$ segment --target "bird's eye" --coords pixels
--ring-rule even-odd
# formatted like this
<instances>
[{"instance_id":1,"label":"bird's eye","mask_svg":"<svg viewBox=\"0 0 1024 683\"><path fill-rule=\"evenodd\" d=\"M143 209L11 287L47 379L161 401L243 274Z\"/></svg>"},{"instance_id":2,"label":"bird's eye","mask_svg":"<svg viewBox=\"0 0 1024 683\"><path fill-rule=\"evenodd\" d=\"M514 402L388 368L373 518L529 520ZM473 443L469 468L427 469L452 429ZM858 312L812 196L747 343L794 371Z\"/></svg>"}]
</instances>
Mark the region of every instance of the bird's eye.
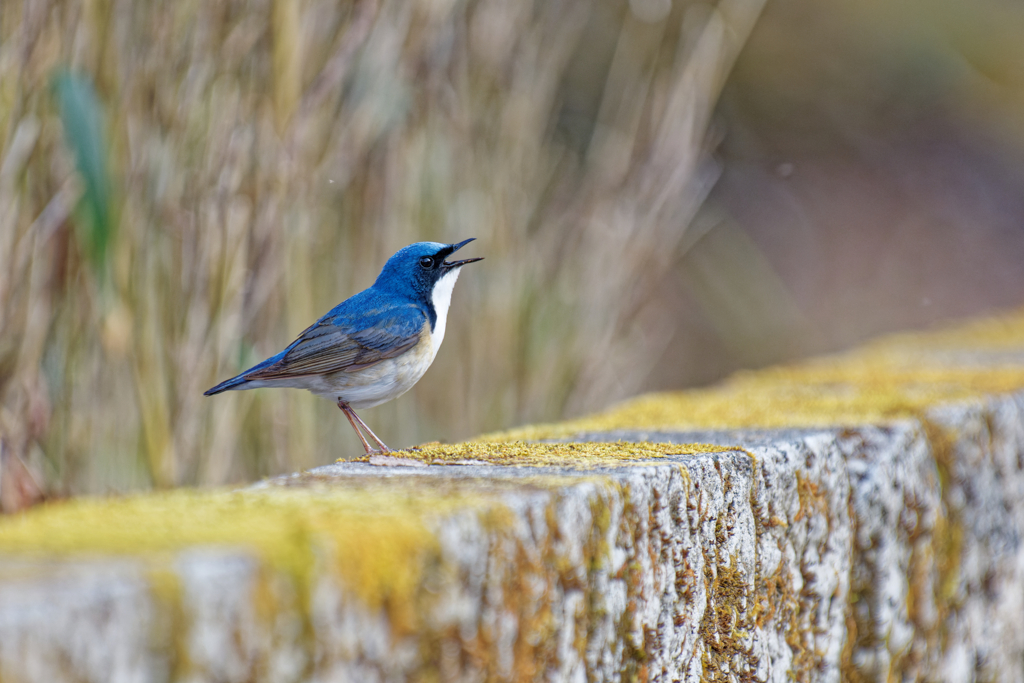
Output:
<instances>
[{"instance_id":1,"label":"bird's eye","mask_svg":"<svg viewBox=\"0 0 1024 683\"><path fill-rule=\"evenodd\" d=\"M433 259L430 257L422 257L419 262L420 266L424 269L429 269L433 267Z\"/></svg>"}]
</instances>

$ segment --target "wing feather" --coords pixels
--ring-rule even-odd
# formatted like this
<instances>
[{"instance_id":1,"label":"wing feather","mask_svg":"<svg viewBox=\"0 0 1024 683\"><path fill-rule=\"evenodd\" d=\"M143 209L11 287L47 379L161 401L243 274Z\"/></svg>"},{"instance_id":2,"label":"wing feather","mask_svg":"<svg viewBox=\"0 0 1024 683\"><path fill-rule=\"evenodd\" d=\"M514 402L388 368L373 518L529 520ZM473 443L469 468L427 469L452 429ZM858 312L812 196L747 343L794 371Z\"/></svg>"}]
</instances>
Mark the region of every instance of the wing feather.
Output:
<instances>
[{"instance_id":1,"label":"wing feather","mask_svg":"<svg viewBox=\"0 0 1024 683\"><path fill-rule=\"evenodd\" d=\"M280 379L299 376L357 370L370 367L384 360L398 356L419 343L426 316L420 307L411 304L392 306L355 316L336 309L306 330L288 347L279 360L246 376L246 379Z\"/></svg>"}]
</instances>

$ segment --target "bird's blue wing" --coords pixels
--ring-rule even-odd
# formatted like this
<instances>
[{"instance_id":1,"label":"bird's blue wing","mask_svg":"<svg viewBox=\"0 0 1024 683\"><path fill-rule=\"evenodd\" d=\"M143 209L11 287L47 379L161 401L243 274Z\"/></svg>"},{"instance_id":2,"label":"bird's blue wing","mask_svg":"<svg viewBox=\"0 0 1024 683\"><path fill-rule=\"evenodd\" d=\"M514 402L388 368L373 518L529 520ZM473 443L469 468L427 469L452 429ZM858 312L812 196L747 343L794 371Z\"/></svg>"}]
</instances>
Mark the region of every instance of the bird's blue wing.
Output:
<instances>
[{"instance_id":1,"label":"bird's blue wing","mask_svg":"<svg viewBox=\"0 0 1024 683\"><path fill-rule=\"evenodd\" d=\"M272 363L245 375L245 379L278 379L296 376L358 370L400 355L420 342L427 317L421 306L411 302L394 302L363 292L338 306L305 331Z\"/></svg>"}]
</instances>

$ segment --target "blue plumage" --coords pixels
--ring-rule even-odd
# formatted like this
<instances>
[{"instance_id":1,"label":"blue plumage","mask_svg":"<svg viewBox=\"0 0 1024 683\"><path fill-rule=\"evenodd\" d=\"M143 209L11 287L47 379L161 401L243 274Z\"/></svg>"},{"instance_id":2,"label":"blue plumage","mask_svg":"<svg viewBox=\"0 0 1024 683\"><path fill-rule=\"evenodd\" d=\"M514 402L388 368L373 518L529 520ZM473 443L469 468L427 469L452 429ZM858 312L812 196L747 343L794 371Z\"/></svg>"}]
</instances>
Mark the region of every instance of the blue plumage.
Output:
<instances>
[{"instance_id":1,"label":"blue plumage","mask_svg":"<svg viewBox=\"0 0 1024 683\"><path fill-rule=\"evenodd\" d=\"M338 305L300 334L296 340L281 352L206 391L205 396L225 391L265 387L303 388L335 401L349 419L368 453L372 451L356 425L362 426L384 451L389 450L354 412L353 408L371 407L397 397L413 386L431 364L443 338L452 288L462 265L482 259L478 258L447 262L446 258L472 239L457 244L417 243L404 248L391 257L372 286Z\"/></svg>"}]
</instances>

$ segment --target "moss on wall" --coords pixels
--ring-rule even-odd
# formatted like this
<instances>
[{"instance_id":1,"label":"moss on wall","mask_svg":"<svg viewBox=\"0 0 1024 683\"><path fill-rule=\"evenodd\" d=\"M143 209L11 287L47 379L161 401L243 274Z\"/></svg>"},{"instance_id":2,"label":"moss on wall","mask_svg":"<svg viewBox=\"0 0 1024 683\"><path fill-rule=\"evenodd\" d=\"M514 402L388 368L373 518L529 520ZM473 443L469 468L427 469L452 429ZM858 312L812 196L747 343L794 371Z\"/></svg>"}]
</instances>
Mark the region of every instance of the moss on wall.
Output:
<instances>
[{"instance_id":1,"label":"moss on wall","mask_svg":"<svg viewBox=\"0 0 1024 683\"><path fill-rule=\"evenodd\" d=\"M548 605L518 605L534 587L523 578L545 574L528 562L555 569L550 580L564 591L587 591L587 578L610 562L609 531L628 537L640 527L634 516L653 512L632 506L629 490L602 474L500 478L326 476L310 472L277 485L243 491L181 490L126 497L55 502L0 521L0 554L130 556L154 559L149 576L154 595L171 617L178 640L187 629L178 576L162 567L181 549L206 546L243 548L261 560L262 566L294 580L299 601L307 604L317 572L332 571L371 610L383 610L395 635L410 634L420 626L423 579L441 557L433 522L450 513L472 512L494 540L495 562L522 563L493 571L504 571L502 605L539 639L517 643L513 678L535 678L534 663L554 656L554 622ZM916 416L928 438L944 493L953 469L955 434L923 418L928 408L941 403L1015 391L1024 387L1024 358L1012 353L1024 345L1024 316L931 335L903 335L845 355L740 375L711 389L643 397L601 415L560 425L529 428L455 445L432 443L389 455L386 464L548 467L587 470L663 463L669 455L722 453L744 449L702 444L632 443L525 443L522 438L546 438L611 429L703 429L856 424ZM735 557L719 556L690 578L705 585L708 603L700 627L705 675L712 681L755 668L748 645L750 632L772 621L782 624L794 657L792 675L799 680L809 677L820 657L803 616L818 611L817 599L791 590L795 582L784 565L772 576L757 576L754 590ZM961 569L964 527L948 501L920 548L913 534L907 612L928 647L944 647L941 625L952 609ZM515 487L555 488L592 479L604 487L587 507L591 528L583 544L584 573L558 552L559 510L551 502L540 554L520 553L512 516L497 494ZM767 528L788 527L812 516L830 519L828 498L814 480L795 473L796 507L788 518L755 519L759 538ZM622 673L626 679L646 680L648 649L657 645L654 632L634 639L629 621L616 624L630 668ZM573 648L583 657L592 620L600 616L600 603L590 595L575 614ZM872 635L870 627L850 612L843 670L854 679L853 647ZM482 663L501 635L481 630L459 656ZM616 578L626 582L628 599L635 600L640 590L637 565L628 562ZM423 660L436 672L444 670L432 644L425 643ZM187 646L177 642L174 662L187 669ZM270 619L277 607L267 590L260 610ZM622 501L623 515L616 523L610 513L613 498ZM719 518L714 546L725 549L725 531ZM689 497L691 472L678 460L679 470ZM894 664L909 671L917 664L913 653ZM925 610L933 602L940 612L937 622ZM690 596L687 579L679 584L680 596ZM723 473L722 489L731 491L732 479Z\"/></svg>"},{"instance_id":2,"label":"moss on wall","mask_svg":"<svg viewBox=\"0 0 1024 683\"><path fill-rule=\"evenodd\" d=\"M252 552L271 567L293 578L301 595L306 595L321 550L335 563L339 576L373 609L385 607L395 627L413 627L415 619L410 598L419 585L421 570L436 554L437 540L427 527L426 519L454 510L477 507L483 510L500 505L453 483L443 487L393 482L354 481L341 488L325 486L297 489L280 487L242 491L210 490L180 490L116 498L88 498L52 503L0 521L0 553L45 556L61 555L132 556L156 559L161 564L179 550L204 546L241 548ZM172 598L175 587L162 572L152 581L157 596Z\"/></svg>"},{"instance_id":3,"label":"moss on wall","mask_svg":"<svg viewBox=\"0 0 1024 683\"><path fill-rule=\"evenodd\" d=\"M559 424L537 425L483 436L482 440L494 442L562 438L581 433L628 429L690 430L836 426L876 423L917 416L927 407L1024 389L1024 356L1011 352L1024 346L1024 313L977 322L940 332L905 334L883 339L852 352L779 367L740 373L712 388L645 395L596 415Z\"/></svg>"},{"instance_id":4,"label":"moss on wall","mask_svg":"<svg viewBox=\"0 0 1024 683\"><path fill-rule=\"evenodd\" d=\"M457 444L428 443L403 451L395 452L394 464L401 464L403 459L412 460L411 464L454 465L477 464L540 467L566 467L574 469L587 469L635 464L639 461L663 459L667 455L686 455L726 452L736 449L710 444L632 443L628 442L606 443L547 443L533 444L520 441L498 442L473 441ZM365 456L361 461L368 462L376 460Z\"/></svg>"}]
</instances>

